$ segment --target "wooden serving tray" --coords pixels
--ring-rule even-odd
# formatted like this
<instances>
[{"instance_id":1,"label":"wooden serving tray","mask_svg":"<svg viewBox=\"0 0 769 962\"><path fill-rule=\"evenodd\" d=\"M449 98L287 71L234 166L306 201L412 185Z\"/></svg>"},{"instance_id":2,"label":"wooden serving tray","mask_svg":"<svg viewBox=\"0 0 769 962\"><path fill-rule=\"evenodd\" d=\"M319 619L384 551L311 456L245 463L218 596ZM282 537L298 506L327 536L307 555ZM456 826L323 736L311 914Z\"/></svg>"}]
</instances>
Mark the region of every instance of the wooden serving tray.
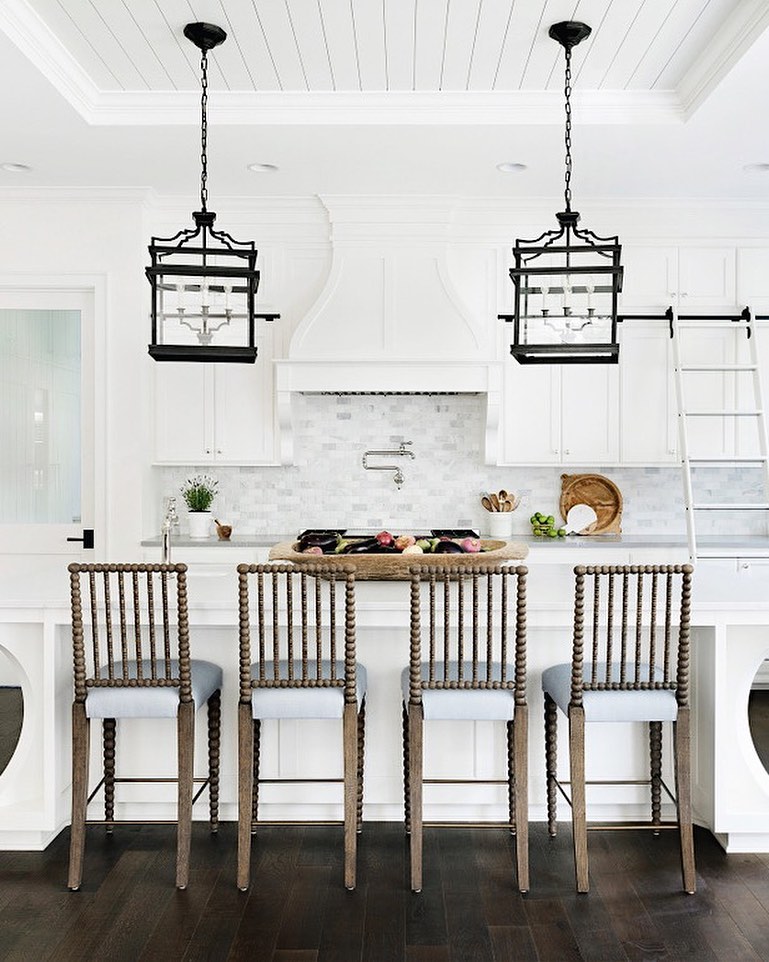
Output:
<instances>
[{"instance_id":1,"label":"wooden serving tray","mask_svg":"<svg viewBox=\"0 0 769 962\"><path fill-rule=\"evenodd\" d=\"M447 554L384 554L324 555L306 554L296 550L296 542L284 542L276 544L270 551L268 560L309 563L316 565L345 565L355 567L356 580L381 580L386 581L409 580L409 567L421 564L439 566L491 564L526 558L529 549L524 543L482 539L481 543L485 550L479 553Z\"/></svg>"},{"instance_id":2,"label":"wooden serving tray","mask_svg":"<svg viewBox=\"0 0 769 962\"><path fill-rule=\"evenodd\" d=\"M598 534L621 533L621 522L623 503L621 492L614 482L601 474L561 474L562 490L560 501L560 512L565 521L569 511L575 504L585 504L595 509L597 520L578 533L586 535Z\"/></svg>"}]
</instances>

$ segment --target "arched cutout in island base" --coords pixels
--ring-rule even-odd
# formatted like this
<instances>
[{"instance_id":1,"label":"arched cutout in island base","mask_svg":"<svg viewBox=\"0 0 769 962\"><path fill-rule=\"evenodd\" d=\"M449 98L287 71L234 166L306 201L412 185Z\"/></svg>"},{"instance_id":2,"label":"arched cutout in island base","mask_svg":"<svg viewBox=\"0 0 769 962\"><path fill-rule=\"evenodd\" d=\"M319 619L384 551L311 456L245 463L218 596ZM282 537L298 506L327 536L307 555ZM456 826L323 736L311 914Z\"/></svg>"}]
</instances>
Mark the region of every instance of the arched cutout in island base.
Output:
<instances>
[{"instance_id":1,"label":"arched cutout in island base","mask_svg":"<svg viewBox=\"0 0 769 962\"><path fill-rule=\"evenodd\" d=\"M21 669L13 656L0 646L0 778L8 766L19 744L24 720L24 702L23 698Z\"/></svg>"}]
</instances>

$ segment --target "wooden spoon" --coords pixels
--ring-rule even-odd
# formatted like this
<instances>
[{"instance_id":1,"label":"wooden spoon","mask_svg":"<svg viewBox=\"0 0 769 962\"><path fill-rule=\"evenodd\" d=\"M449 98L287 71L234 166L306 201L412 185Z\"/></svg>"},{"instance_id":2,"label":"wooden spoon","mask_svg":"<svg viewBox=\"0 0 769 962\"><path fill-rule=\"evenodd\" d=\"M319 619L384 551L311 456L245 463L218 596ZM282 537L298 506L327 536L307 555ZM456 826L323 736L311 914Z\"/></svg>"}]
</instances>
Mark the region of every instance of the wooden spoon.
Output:
<instances>
[{"instance_id":1,"label":"wooden spoon","mask_svg":"<svg viewBox=\"0 0 769 962\"><path fill-rule=\"evenodd\" d=\"M490 493L489 498L493 506L493 510L497 512L501 510L499 497L495 493Z\"/></svg>"},{"instance_id":2,"label":"wooden spoon","mask_svg":"<svg viewBox=\"0 0 769 962\"><path fill-rule=\"evenodd\" d=\"M494 511L493 505L490 500L487 496L482 496L481 501L482 505L486 510L490 512Z\"/></svg>"}]
</instances>

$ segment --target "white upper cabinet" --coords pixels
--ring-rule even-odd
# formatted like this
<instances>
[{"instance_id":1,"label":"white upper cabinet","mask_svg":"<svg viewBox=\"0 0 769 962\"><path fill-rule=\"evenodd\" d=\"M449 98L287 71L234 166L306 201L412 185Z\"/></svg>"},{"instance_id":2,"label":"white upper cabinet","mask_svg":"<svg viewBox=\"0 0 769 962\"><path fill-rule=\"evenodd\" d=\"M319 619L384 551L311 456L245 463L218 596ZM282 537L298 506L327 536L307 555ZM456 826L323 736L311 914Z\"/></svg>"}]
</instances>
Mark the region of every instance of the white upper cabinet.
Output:
<instances>
[{"instance_id":1,"label":"white upper cabinet","mask_svg":"<svg viewBox=\"0 0 769 962\"><path fill-rule=\"evenodd\" d=\"M678 252L679 310L684 314L689 307L717 309L721 307L731 308L735 304L736 290L736 250L732 247L681 247Z\"/></svg>"},{"instance_id":2,"label":"white upper cabinet","mask_svg":"<svg viewBox=\"0 0 769 962\"><path fill-rule=\"evenodd\" d=\"M618 420L618 374L616 365L523 365L513 362L505 367L501 436L502 456L500 464L578 464L582 465L616 463L619 455Z\"/></svg>"},{"instance_id":3,"label":"white upper cabinet","mask_svg":"<svg viewBox=\"0 0 769 962\"><path fill-rule=\"evenodd\" d=\"M535 463L540 464L560 464L560 410L561 380L558 365L522 365L511 358L503 370L503 384L500 439L501 455L499 462L503 464Z\"/></svg>"},{"instance_id":4,"label":"white upper cabinet","mask_svg":"<svg viewBox=\"0 0 769 962\"><path fill-rule=\"evenodd\" d=\"M691 309L716 310L721 307L733 309L736 296L736 249L730 246L623 246L622 260L625 268L621 303L623 311L663 310L673 304L682 314Z\"/></svg>"},{"instance_id":5,"label":"white upper cabinet","mask_svg":"<svg viewBox=\"0 0 769 962\"><path fill-rule=\"evenodd\" d=\"M622 254L622 262L624 266L623 287L621 298L622 310L626 311L651 310L663 311L671 304L678 286L678 248L665 246L639 247L623 245Z\"/></svg>"},{"instance_id":6,"label":"white upper cabinet","mask_svg":"<svg viewBox=\"0 0 769 962\"><path fill-rule=\"evenodd\" d=\"M275 464L275 447L273 374L272 351L263 347L262 341L256 364L155 363L155 463L168 464Z\"/></svg>"},{"instance_id":7,"label":"white upper cabinet","mask_svg":"<svg viewBox=\"0 0 769 962\"><path fill-rule=\"evenodd\" d=\"M738 305L743 306L748 305L756 312L762 314L769 313L769 248L763 247L739 248L737 255L737 277Z\"/></svg>"},{"instance_id":8,"label":"white upper cabinet","mask_svg":"<svg viewBox=\"0 0 769 962\"><path fill-rule=\"evenodd\" d=\"M620 461L624 464L651 465L677 463L677 406L672 368L672 343L667 322L649 322L627 321L620 326Z\"/></svg>"}]
</instances>

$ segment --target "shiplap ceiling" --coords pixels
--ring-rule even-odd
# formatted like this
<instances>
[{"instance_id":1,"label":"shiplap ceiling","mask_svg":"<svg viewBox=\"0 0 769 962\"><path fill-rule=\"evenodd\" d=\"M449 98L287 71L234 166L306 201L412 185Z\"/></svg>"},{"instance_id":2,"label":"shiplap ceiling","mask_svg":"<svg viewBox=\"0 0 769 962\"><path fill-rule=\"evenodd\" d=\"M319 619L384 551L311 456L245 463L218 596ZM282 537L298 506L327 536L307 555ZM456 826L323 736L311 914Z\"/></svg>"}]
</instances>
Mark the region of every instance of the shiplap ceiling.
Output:
<instances>
[{"instance_id":1,"label":"shiplap ceiling","mask_svg":"<svg viewBox=\"0 0 769 962\"><path fill-rule=\"evenodd\" d=\"M222 117L232 124L282 116L285 121L340 122L553 122L563 88L563 51L547 34L550 24L565 19L584 19L594 31L575 51L574 85L590 120L616 122L677 120L693 111L769 21L769 5L761 0L4 0L5 29L45 73L68 80L61 89L89 122L110 123L185 122L199 87L199 51L181 34L185 22L203 20L223 26L229 39L211 54L210 89L218 93Z\"/></svg>"},{"instance_id":2,"label":"shiplap ceiling","mask_svg":"<svg viewBox=\"0 0 769 962\"><path fill-rule=\"evenodd\" d=\"M0 168L0 186L148 187L167 195L194 196L199 175L199 52L182 34L184 24L201 19L224 27L229 39L210 55L211 195L236 197L328 193L414 193L549 198L560 194L563 172L563 51L548 35L549 25L563 19L584 19L594 31L574 52L575 188L579 198L683 197L769 199L769 178L743 171L745 164L769 162L769 0L0 0L0 161L27 164L32 170L19 177ZM529 168L520 176L500 175L497 163L519 161ZM246 169L253 161L276 165L275 174L255 175Z\"/></svg>"}]
</instances>

